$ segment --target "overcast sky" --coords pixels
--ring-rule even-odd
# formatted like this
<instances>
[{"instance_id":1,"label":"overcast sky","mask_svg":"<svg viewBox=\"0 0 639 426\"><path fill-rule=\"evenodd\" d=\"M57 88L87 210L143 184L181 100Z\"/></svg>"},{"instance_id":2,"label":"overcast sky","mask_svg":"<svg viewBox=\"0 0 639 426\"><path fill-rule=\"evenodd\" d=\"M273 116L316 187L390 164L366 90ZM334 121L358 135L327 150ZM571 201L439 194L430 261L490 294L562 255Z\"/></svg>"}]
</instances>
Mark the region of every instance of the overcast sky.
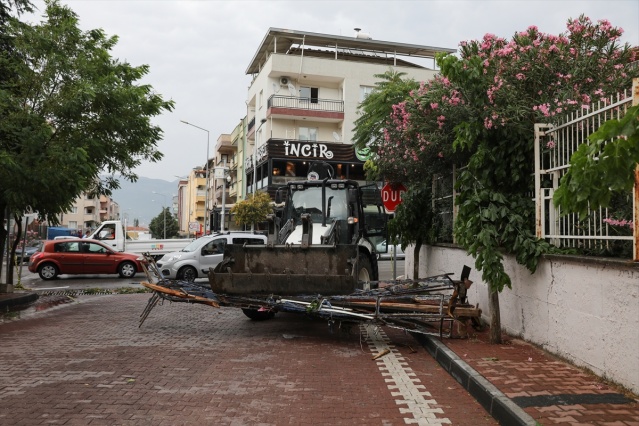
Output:
<instances>
[{"instance_id":1,"label":"overcast sky","mask_svg":"<svg viewBox=\"0 0 639 426\"><path fill-rule=\"evenodd\" d=\"M112 52L113 57L136 65L148 64L151 72L144 80L166 99L173 99L176 104L174 111L155 118L155 122L164 130L164 137L158 146L165 156L160 163L145 163L136 170L139 176L175 181L177 176L187 176L192 168L205 163L207 133L179 122L185 120L210 131L210 157L219 135L231 132L246 113L246 100L250 77L245 72L261 41L270 27L347 36L353 35L355 26L378 40L416 44L457 49L461 41L480 39L488 32L508 39L515 33L535 24L542 32L556 34L565 32L567 20L584 14L594 20L607 19L614 26L624 28L623 42L639 46L639 0L604 0L418 1L322 1L281 1L97 0L60 0L78 15L82 29L102 28L108 35L118 35L119 42ZM44 2L32 0L40 11L44 12Z\"/></svg>"}]
</instances>

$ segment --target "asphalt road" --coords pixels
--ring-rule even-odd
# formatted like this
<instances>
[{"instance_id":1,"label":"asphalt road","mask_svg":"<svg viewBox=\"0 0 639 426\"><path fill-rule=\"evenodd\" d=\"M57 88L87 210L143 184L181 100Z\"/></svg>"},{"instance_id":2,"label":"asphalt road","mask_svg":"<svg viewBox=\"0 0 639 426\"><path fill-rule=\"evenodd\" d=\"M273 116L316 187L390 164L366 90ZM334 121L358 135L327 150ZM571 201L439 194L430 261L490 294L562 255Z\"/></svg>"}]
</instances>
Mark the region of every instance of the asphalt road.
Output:
<instances>
[{"instance_id":1,"label":"asphalt road","mask_svg":"<svg viewBox=\"0 0 639 426\"><path fill-rule=\"evenodd\" d=\"M41 280L37 273L30 273L25 264L22 268L22 273L21 280L24 287L39 291L78 290L83 290L96 288L109 289L115 289L123 287L142 288L141 282L147 280L143 273L139 273L134 277L130 279L126 279L120 278L117 274L109 275L62 275L53 280ZM380 273L380 280L389 280L395 277L402 277L404 274L404 260L398 260L395 262L391 260L380 260L378 264ZM196 280L199 282L206 282L207 278L203 278ZM17 276L14 271L14 283L17 283ZM3 276L6 271L3 264Z\"/></svg>"}]
</instances>

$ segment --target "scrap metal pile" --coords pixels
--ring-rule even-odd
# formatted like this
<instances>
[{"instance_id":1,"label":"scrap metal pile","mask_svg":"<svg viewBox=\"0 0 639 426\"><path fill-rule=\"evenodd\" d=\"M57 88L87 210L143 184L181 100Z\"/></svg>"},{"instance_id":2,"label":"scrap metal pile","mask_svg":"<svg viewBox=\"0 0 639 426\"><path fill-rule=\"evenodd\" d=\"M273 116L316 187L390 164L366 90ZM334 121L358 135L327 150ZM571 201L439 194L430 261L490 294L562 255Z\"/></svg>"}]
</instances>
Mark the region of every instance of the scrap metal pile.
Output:
<instances>
[{"instance_id":1,"label":"scrap metal pile","mask_svg":"<svg viewBox=\"0 0 639 426\"><path fill-rule=\"evenodd\" d=\"M267 295L230 295L214 293L207 283L198 283L164 278L152 257L147 257L146 274L149 281L141 284L154 291L139 319L141 326L155 306L165 301L203 304L214 307L230 307L241 308L252 319L268 319L278 312L298 313L332 322L370 322L409 331L446 337L466 337L466 326L480 327L481 309L467 303L466 291L472 282L467 279L470 268L464 267L461 281L451 279L452 273L439 275L417 280L399 280L372 282L369 289L359 290L349 295L324 296L320 294L291 296L271 294ZM455 336L455 323L458 330Z\"/></svg>"}]
</instances>

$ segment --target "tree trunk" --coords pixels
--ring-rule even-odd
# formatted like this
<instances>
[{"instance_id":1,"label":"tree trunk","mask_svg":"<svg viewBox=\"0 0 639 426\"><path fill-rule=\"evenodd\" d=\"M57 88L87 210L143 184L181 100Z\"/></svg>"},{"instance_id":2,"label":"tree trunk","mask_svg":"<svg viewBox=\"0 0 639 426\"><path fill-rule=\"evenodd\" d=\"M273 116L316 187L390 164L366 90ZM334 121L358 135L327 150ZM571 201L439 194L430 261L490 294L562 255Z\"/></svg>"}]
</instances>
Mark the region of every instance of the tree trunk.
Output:
<instances>
[{"instance_id":1,"label":"tree trunk","mask_svg":"<svg viewBox=\"0 0 639 426\"><path fill-rule=\"evenodd\" d=\"M499 298L499 292L492 289L489 284L489 298L490 320L490 333L489 337L492 344L502 344L501 327L500 315Z\"/></svg>"},{"instance_id":2,"label":"tree trunk","mask_svg":"<svg viewBox=\"0 0 639 426\"><path fill-rule=\"evenodd\" d=\"M414 255L413 272L412 276L414 280L420 279L419 278L420 254L420 253L422 245L422 240L419 238L416 242L414 249Z\"/></svg>"},{"instance_id":3,"label":"tree trunk","mask_svg":"<svg viewBox=\"0 0 639 426\"><path fill-rule=\"evenodd\" d=\"M5 251L8 232L4 225L4 221L7 216L5 211L7 210L5 205L0 204L0 257L2 257L0 260L0 276L2 276L2 268L4 263L4 259L6 256L6 251Z\"/></svg>"}]
</instances>

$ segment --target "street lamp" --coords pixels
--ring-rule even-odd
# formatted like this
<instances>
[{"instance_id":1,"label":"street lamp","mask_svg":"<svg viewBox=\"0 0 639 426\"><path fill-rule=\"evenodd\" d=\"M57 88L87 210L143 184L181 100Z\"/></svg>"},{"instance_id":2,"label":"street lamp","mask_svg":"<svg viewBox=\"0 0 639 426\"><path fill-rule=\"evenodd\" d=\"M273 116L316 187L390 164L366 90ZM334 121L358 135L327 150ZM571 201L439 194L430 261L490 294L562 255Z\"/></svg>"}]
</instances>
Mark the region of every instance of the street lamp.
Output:
<instances>
[{"instance_id":1,"label":"street lamp","mask_svg":"<svg viewBox=\"0 0 639 426\"><path fill-rule=\"evenodd\" d=\"M165 194L159 193L155 191L152 191L153 194L160 195L164 197L165 202L163 206L163 217L164 233L164 237L162 238L166 239L166 198L167 196Z\"/></svg>"},{"instance_id":2,"label":"street lamp","mask_svg":"<svg viewBox=\"0 0 639 426\"><path fill-rule=\"evenodd\" d=\"M206 177L205 200L205 207L204 230L204 234L208 233L207 232L208 222L208 214L209 192L209 134L210 136L209 130L203 128L195 125L183 120L179 120L183 123L201 130L207 132L207 145L206 168Z\"/></svg>"}]
</instances>

